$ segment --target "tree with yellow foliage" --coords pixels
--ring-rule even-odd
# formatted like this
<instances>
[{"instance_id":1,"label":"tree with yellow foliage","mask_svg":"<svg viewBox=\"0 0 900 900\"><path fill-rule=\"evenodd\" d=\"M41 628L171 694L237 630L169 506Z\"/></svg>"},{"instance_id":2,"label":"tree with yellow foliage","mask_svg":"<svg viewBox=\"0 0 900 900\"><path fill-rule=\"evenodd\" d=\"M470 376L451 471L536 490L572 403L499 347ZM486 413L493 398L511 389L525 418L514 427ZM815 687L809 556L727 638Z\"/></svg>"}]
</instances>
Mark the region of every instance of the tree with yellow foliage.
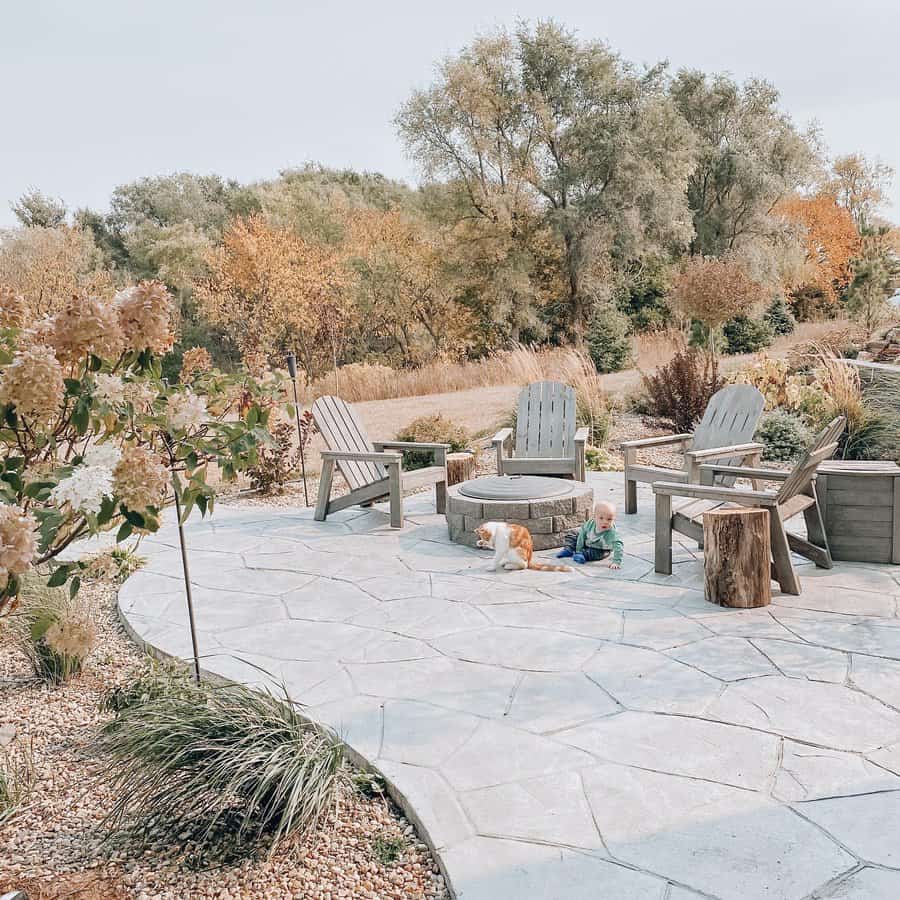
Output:
<instances>
[{"instance_id":1,"label":"tree with yellow foliage","mask_svg":"<svg viewBox=\"0 0 900 900\"><path fill-rule=\"evenodd\" d=\"M7 232L0 246L0 280L11 292L24 298L27 310L26 324L56 312L75 295L110 297L115 290L109 271L104 271L102 255L90 234L80 229L63 226L55 227L34 226Z\"/></svg>"},{"instance_id":2,"label":"tree with yellow foliage","mask_svg":"<svg viewBox=\"0 0 900 900\"><path fill-rule=\"evenodd\" d=\"M336 364L354 315L351 291L352 277L341 254L333 248L306 240L289 229L271 226L260 216L234 221L225 234L222 245L208 255L211 277L197 287L198 304L211 323L222 328L244 353L261 352L271 359L278 359L286 349L295 349L308 378L315 378Z\"/></svg>"},{"instance_id":3,"label":"tree with yellow foliage","mask_svg":"<svg viewBox=\"0 0 900 900\"><path fill-rule=\"evenodd\" d=\"M439 233L395 210L383 211L369 209L355 212L349 226L350 242L354 265L359 275L359 295L367 328L379 331L392 342L406 364L421 362L423 356L459 356L474 343L475 320L468 309L460 304L443 264L446 249Z\"/></svg>"}]
</instances>

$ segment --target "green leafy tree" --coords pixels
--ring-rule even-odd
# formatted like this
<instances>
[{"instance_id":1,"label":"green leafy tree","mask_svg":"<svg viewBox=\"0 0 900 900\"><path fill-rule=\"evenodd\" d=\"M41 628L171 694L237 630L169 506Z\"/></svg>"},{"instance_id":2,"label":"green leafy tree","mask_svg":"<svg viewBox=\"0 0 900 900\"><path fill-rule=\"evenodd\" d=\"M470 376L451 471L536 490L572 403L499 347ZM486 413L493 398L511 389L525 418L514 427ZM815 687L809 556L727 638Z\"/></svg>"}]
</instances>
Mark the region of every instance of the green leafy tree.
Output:
<instances>
[{"instance_id":1,"label":"green leafy tree","mask_svg":"<svg viewBox=\"0 0 900 900\"><path fill-rule=\"evenodd\" d=\"M399 112L398 127L407 147L429 175L460 184L474 214L506 227L516 236L523 217L533 208L561 242L561 295L557 310L561 327L578 343L583 342L590 311L607 290L611 272L646 251L689 240L690 218L684 199L686 180L693 165L693 139L665 92L664 66L638 71L601 43L583 42L553 22L546 22L479 40L440 68L436 81L428 90L415 93Z\"/></svg>"},{"instance_id":2,"label":"green leafy tree","mask_svg":"<svg viewBox=\"0 0 900 900\"><path fill-rule=\"evenodd\" d=\"M771 215L777 201L808 181L813 173L817 158L815 135L799 133L788 116L778 108L779 93L765 81L753 79L739 85L726 75L709 76L697 70L681 70L670 86L670 95L696 137L698 148L697 160L688 180L688 196L695 232L690 245L691 255L717 256L736 251L758 239L773 240L779 233L778 219Z\"/></svg>"},{"instance_id":3,"label":"green leafy tree","mask_svg":"<svg viewBox=\"0 0 900 900\"><path fill-rule=\"evenodd\" d=\"M887 242L888 227L866 229L862 236L862 250L852 267L853 275L846 297L846 307L851 316L870 333L885 319L890 308L889 298L893 293L900 277L900 267Z\"/></svg>"},{"instance_id":4,"label":"green leafy tree","mask_svg":"<svg viewBox=\"0 0 900 900\"><path fill-rule=\"evenodd\" d=\"M11 205L15 216L24 227L31 227L54 228L65 224L68 211L65 203L60 199L48 197L37 190L32 190L22 195L17 202Z\"/></svg>"}]
</instances>

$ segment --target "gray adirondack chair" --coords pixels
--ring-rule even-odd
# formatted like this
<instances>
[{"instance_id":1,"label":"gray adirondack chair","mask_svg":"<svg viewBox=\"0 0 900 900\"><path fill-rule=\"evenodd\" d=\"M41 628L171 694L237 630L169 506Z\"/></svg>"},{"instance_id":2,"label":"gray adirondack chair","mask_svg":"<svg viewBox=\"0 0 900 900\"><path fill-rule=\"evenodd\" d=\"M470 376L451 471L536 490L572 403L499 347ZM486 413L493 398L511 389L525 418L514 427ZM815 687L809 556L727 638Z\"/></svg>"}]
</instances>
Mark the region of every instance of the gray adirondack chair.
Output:
<instances>
[{"instance_id":1,"label":"gray adirondack chair","mask_svg":"<svg viewBox=\"0 0 900 900\"><path fill-rule=\"evenodd\" d=\"M791 470L783 471L754 467L731 466L717 463L701 466L701 484L686 484L671 482L654 482L653 489L656 500L655 569L660 574L672 574L672 532L676 531L697 540L701 547L703 536L702 517L704 512L727 505L768 508L769 514L772 560L772 575L784 593L800 595L800 582L791 559L791 551L813 561L819 568L831 568L833 564L815 484L817 467L833 455L846 420L839 415L821 431L813 443ZM781 482L777 490L751 490L717 485L712 482L720 475L753 479L754 483L762 481ZM786 531L785 522L802 512L805 517L807 538ZM673 509L672 497L682 497L690 499Z\"/></svg>"},{"instance_id":2,"label":"gray adirondack chair","mask_svg":"<svg viewBox=\"0 0 900 900\"><path fill-rule=\"evenodd\" d=\"M716 462L732 466L740 464L758 465L763 446L751 441L765 404L763 395L752 385L736 384L723 387L711 397L703 416L693 433L669 435L623 442L621 446L624 456L626 497L625 513L637 513L637 483L662 481L690 483L698 483L701 464ZM683 453L683 469L676 469L638 464L637 457L639 449L677 446ZM718 474L715 483L727 486L734 484L734 477Z\"/></svg>"},{"instance_id":3,"label":"gray adirondack chair","mask_svg":"<svg viewBox=\"0 0 900 900\"><path fill-rule=\"evenodd\" d=\"M555 381L545 381L530 384L522 390L518 400L515 439L511 428L503 428L492 438L496 454L498 475L526 474L570 477L580 481L585 481L585 446L588 436L587 427L577 428L575 392L571 387Z\"/></svg>"},{"instance_id":4,"label":"gray adirondack chair","mask_svg":"<svg viewBox=\"0 0 900 900\"><path fill-rule=\"evenodd\" d=\"M436 508L438 513L444 513L446 504L446 455L450 445L439 443L400 442L374 442L370 440L351 406L333 395L317 398L312 407L312 414L328 448L322 452L322 463L317 504L314 517L317 521L324 521L329 513L357 504L368 506L387 497L390 501L390 525L399 529L403 524L402 491L435 485ZM407 472L402 471L402 450L430 451L434 460L432 466ZM330 495L335 464L351 489L347 495L331 499Z\"/></svg>"}]
</instances>

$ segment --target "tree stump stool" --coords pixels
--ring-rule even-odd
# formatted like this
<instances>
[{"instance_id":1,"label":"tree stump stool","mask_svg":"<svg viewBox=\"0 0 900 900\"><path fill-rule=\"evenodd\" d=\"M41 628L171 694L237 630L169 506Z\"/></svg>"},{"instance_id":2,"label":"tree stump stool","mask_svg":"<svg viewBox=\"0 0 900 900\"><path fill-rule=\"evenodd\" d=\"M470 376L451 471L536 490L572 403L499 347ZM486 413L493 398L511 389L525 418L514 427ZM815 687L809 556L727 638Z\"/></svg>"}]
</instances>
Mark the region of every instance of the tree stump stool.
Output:
<instances>
[{"instance_id":1,"label":"tree stump stool","mask_svg":"<svg viewBox=\"0 0 900 900\"><path fill-rule=\"evenodd\" d=\"M718 605L733 608L753 608L768 605L771 601L771 554L768 510L756 508L728 508L708 511L703 516L705 595L707 600Z\"/></svg>"},{"instance_id":2,"label":"tree stump stool","mask_svg":"<svg viewBox=\"0 0 900 900\"><path fill-rule=\"evenodd\" d=\"M476 462L476 457L474 453L469 451L448 453L446 457L447 481L448 486L457 484L471 479L475 477Z\"/></svg>"}]
</instances>

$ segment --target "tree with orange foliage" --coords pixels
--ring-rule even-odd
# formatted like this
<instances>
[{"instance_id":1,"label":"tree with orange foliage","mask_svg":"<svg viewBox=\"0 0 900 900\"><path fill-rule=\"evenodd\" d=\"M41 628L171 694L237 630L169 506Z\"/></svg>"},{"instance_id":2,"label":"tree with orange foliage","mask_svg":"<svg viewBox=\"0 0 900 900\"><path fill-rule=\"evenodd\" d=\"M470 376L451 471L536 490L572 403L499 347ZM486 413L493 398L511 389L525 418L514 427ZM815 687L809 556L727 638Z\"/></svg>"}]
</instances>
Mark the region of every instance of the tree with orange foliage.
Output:
<instances>
[{"instance_id":1,"label":"tree with orange foliage","mask_svg":"<svg viewBox=\"0 0 900 900\"><path fill-rule=\"evenodd\" d=\"M364 318L369 327L379 331L395 345L407 365L420 362L425 344L429 356L459 357L474 341L475 321L469 310L460 304L443 264L446 253L440 234L419 222L413 221L399 211L362 210L354 212L349 228L353 262L359 275L359 289Z\"/></svg>"},{"instance_id":2,"label":"tree with orange foliage","mask_svg":"<svg viewBox=\"0 0 900 900\"><path fill-rule=\"evenodd\" d=\"M806 255L804 270L786 289L793 294L796 303L804 296L821 296L824 306L833 307L837 302L838 294L847 289L851 276L851 263L860 251L860 238L852 214L837 202L834 196L822 193L812 197L791 196L778 203L774 211L785 220L801 229Z\"/></svg>"},{"instance_id":3,"label":"tree with orange foliage","mask_svg":"<svg viewBox=\"0 0 900 900\"><path fill-rule=\"evenodd\" d=\"M289 229L270 226L259 216L234 221L224 236L223 244L208 255L211 277L197 288L198 304L211 323L220 327L231 337L244 354L259 352L276 359L288 348L296 351L308 378L318 377L337 361L354 314L351 292L352 277L341 254L331 247L304 239Z\"/></svg>"}]
</instances>

